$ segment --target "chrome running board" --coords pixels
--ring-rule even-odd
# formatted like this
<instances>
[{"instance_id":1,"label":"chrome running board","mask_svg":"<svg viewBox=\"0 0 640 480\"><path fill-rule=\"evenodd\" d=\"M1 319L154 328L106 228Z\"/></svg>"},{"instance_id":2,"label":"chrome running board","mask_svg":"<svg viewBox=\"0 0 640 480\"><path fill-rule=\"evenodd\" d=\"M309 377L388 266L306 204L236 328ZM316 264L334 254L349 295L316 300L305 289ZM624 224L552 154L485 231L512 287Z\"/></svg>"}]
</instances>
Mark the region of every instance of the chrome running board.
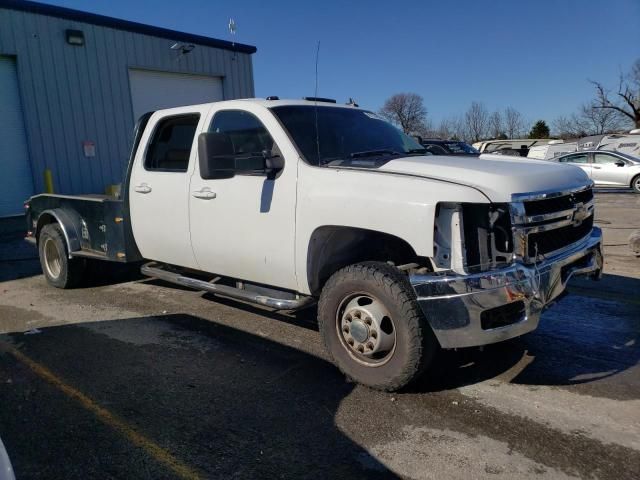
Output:
<instances>
[{"instance_id":1,"label":"chrome running board","mask_svg":"<svg viewBox=\"0 0 640 480\"><path fill-rule=\"evenodd\" d=\"M143 275L155 278L197 290L204 291L256 304L266 306L278 310L298 310L310 306L315 303L315 298L307 296L299 296L294 299L289 299L277 298L258 294L247 290L209 282L189 277L163 269L162 266L155 262L151 262L142 266L140 271Z\"/></svg>"}]
</instances>

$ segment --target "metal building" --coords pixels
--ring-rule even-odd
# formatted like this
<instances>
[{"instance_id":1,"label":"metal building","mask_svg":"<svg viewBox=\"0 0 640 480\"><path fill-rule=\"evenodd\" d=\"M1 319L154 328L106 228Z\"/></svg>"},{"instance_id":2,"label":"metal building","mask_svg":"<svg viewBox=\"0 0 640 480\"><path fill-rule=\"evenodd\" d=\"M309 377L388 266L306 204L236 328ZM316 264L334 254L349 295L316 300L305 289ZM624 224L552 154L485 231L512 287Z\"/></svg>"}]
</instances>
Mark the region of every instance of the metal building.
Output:
<instances>
[{"instance_id":1,"label":"metal building","mask_svg":"<svg viewBox=\"0 0 640 480\"><path fill-rule=\"evenodd\" d=\"M103 193L121 182L129 151L135 119L146 111L180 105L254 96L252 57L255 47L28 1L0 0L0 217L21 213L23 201L34 193L52 190L58 193Z\"/></svg>"}]
</instances>

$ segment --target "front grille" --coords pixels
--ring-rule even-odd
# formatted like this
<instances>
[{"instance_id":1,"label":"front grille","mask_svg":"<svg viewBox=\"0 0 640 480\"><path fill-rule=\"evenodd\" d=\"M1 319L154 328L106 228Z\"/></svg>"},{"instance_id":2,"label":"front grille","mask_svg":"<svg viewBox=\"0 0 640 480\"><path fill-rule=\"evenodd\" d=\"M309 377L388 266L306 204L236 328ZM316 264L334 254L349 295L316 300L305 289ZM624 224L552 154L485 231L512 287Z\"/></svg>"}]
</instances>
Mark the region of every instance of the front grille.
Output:
<instances>
[{"instance_id":1,"label":"front grille","mask_svg":"<svg viewBox=\"0 0 640 480\"><path fill-rule=\"evenodd\" d=\"M528 216L539 215L562 211L569 210L575 207L579 203L587 204L589 202L593 199L593 193L592 189L588 189L582 191L552 198L525 202L525 211Z\"/></svg>"},{"instance_id":2,"label":"front grille","mask_svg":"<svg viewBox=\"0 0 640 480\"><path fill-rule=\"evenodd\" d=\"M577 226L571 225L547 231L529 234L528 239L528 256L535 259L536 255L544 255L553 252L572 244L584 238L591 232L593 225L593 214Z\"/></svg>"},{"instance_id":3,"label":"front grille","mask_svg":"<svg viewBox=\"0 0 640 480\"><path fill-rule=\"evenodd\" d=\"M484 330L492 329L507 326L516 323L524 319L526 312L524 301L517 301L511 303L483 311L481 314L481 328Z\"/></svg>"},{"instance_id":4,"label":"front grille","mask_svg":"<svg viewBox=\"0 0 640 480\"><path fill-rule=\"evenodd\" d=\"M593 227L593 192L590 187L579 191L569 192L549 198L538 199L534 197L524 198L519 202L513 203L511 208L515 243L515 254L526 263L530 263L539 259L544 256L565 248L581 240L590 234Z\"/></svg>"}]
</instances>

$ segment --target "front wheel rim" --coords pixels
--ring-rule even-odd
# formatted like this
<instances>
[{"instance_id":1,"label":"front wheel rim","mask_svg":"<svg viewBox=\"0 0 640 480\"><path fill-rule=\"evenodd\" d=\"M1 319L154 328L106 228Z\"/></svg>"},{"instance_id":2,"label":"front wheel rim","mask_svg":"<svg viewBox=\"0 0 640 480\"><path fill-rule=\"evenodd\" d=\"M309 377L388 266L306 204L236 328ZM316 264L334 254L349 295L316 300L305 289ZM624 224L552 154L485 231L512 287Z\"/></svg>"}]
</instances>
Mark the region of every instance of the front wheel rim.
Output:
<instances>
[{"instance_id":1,"label":"front wheel rim","mask_svg":"<svg viewBox=\"0 0 640 480\"><path fill-rule=\"evenodd\" d=\"M635 179L634 184L634 188L636 191L640 191L640 177L639 177Z\"/></svg>"},{"instance_id":2,"label":"front wheel rim","mask_svg":"<svg viewBox=\"0 0 640 480\"><path fill-rule=\"evenodd\" d=\"M62 269L62 259L59 251L55 242L51 237L47 237L44 244L43 248L44 254L44 263L48 274L51 278L56 279L60 276Z\"/></svg>"},{"instance_id":3,"label":"front wheel rim","mask_svg":"<svg viewBox=\"0 0 640 480\"><path fill-rule=\"evenodd\" d=\"M336 330L342 346L354 361L368 367L379 367L389 362L395 352L397 340L396 329L391 315L382 302L375 297L367 293L358 293L347 296L341 303L336 313Z\"/></svg>"}]
</instances>

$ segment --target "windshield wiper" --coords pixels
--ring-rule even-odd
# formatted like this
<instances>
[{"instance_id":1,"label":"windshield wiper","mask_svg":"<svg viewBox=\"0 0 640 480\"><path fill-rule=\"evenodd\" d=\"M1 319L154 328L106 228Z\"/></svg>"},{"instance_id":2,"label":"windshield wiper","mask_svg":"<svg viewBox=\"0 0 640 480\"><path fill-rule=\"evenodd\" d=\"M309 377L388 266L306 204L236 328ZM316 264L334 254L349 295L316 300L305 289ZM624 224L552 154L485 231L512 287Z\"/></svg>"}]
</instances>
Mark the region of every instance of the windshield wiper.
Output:
<instances>
[{"instance_id":1,"label":"windshield wiper","mask_svg":"<svg viewBox=\"0 0 640 480\"><path fill-rule=\"evenodd\" d=\"M419 154L421 155L426 153L428 151L424 148L417 148L415 149L411 149L406 152L406 153L411 154Z\"/></svg>"},{"instance_id":2,"label":"windshield wiper","mask_svg":"<svg viewBox=\"0 0 640 480\"><path fill-rule=\"evenodd\" d=\"M348 156L351 158L359 158L372 156L389 155L401 155L401 153L393 150L387 149L379 149L375 150L372 150L352 153Z\"/></svg>"}]
</instances>

